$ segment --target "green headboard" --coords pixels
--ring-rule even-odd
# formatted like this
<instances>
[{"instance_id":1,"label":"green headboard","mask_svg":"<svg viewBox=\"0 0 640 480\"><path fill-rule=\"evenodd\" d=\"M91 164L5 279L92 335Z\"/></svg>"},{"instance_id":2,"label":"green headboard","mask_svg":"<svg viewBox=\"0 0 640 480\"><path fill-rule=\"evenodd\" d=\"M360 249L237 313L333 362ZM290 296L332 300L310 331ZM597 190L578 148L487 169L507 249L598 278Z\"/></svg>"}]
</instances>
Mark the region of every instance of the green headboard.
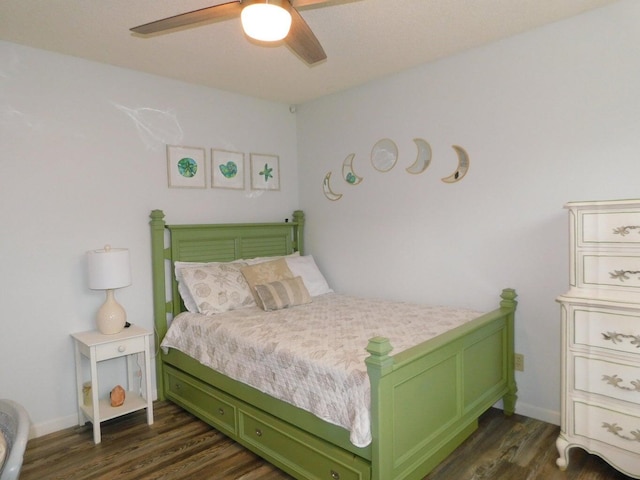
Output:
<instances>
[{"instance_id":1,"label":"green headboard","mask_svg":"<svg viewBox=\"0 0 640 480\"><path fill-rule=\"evenodd\" d=\"M298 210L293 213L293 221L277 223L169 225L164 221L164 213L160 210L153 210L150 215L152 254L153 293L154 301L154 319L156 338L156 350L167 331L167 319L184 310L178 291L173 265L175 261L204 262L226 262L244 258L287 255L296 252L303 253L303 239L304 213Z\"/></svg>"}]
</instances>

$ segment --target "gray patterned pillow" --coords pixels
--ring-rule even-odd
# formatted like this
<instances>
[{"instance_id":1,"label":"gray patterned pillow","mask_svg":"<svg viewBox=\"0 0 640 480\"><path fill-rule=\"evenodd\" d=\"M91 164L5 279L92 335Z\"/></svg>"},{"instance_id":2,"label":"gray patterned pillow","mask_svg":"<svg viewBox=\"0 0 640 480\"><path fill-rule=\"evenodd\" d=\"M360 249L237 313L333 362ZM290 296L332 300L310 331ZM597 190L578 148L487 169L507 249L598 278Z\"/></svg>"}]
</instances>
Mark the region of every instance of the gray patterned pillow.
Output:
<instances>
[{"instance_id":1,"label":"gray patterned pillow","mask_svg":"<svg viewBox=\"0 0 640 480\"><path fill-rule=\"evenodd\" d=\"M293 306L311 303L311 297L303 282L302 277L297 277L280 280L265 284L257 285L255 287L256 292L261 301L265 311L271 311L286 308Z\"/></svg>"},{"instance_id":2,"label":"gray patterned pillow","mask_svg":"<svg viewBox=\"0 0 640 480\"><path fill-rule=\"evenodd\" d=\"M233 262L190 267L182 269L182 275L189 292L193 298L200 313L210 315L250 306L254 306L255 302L248 284L240 270L247 264L243 262Z\"/></svg>"}]
</instances>

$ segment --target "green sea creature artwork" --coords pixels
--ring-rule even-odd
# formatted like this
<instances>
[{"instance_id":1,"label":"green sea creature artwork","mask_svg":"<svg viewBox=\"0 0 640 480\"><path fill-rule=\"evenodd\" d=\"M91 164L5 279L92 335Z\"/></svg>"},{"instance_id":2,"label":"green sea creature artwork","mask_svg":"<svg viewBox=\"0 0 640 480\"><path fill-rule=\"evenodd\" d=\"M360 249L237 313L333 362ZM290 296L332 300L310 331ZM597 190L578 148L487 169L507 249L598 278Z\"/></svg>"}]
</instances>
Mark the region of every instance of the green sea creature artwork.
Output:
<instances>
[{"instance_id":1,"label":"green sea creature artwork","mask_svg":"<svg viewBox=\"0 0 640 480\"><path fill-rule=\"evenodd\" d=\"M272 175L273 168L269 167L268 163L265 163L264 168L260 173L259 171L259 175L264 176L265 183L266 182L268 182L269 178L273 178L273 173Z\"/></svg>"},{"instance_id":2,"label":"green sea creature artwork","mask_svg":"<svg viewBox=\"0 0 640 480\"><path fill-rule=\"evenodd\" d=\"M187 178L191 178L195 176L197 172L198 168L197 162L193 159L188 157L184 157L177 162L178 170L180 175Z\"/></svg>"},{"instance_id":3,"label":"green sea creature artwork","mask_svg":"<svg viewBox=\"0 0 640 480\"><path fill-rule=\"evenodd\" d=\"M236 163L232 161L229 161L225 164L220 164L219 168L223 176L228 179L234 178L237 175L238 171L238 167Z\"/></svg>"}]
</instances>

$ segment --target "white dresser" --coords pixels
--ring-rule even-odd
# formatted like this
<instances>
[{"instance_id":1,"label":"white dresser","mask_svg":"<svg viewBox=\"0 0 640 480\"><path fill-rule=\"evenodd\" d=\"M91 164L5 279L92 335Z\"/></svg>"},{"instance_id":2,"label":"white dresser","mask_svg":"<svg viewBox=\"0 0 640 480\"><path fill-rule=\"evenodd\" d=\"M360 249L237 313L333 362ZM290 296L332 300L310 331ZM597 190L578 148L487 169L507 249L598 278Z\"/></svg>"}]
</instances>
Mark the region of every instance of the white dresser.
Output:
<instances>
[{"instance_id":1,"label":"white dresser","mask_svg":"<svg viewBox=\"0 0 640 480\"><path fill-rule=\"evenodd\" d=\"M562 328L562 383L561 432L556 442L559 453L557 464L563 471L568 466L570 448L580 447L603 458L618 470L633 478L640 478L640 199L596 202L573 202L565 205L569 212L570 232L570 287L568 292L557 299L561 306Z\"/></svg>"}]
</instances>

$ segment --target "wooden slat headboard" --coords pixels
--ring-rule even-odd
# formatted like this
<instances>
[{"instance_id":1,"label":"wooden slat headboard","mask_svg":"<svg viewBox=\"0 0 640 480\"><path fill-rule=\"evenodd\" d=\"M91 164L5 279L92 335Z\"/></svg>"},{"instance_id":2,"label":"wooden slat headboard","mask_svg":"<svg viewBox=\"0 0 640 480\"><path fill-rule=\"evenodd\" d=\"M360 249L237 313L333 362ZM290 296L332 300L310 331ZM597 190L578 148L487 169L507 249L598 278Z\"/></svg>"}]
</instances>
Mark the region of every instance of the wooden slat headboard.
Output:
<instances>
[{"instance_id":1,"label":"wooden slat headboard","mask_svg":"<svg viewBox=\"0 0 640 480\"><path fill-rule=\"evenodd\" d=\"M293 221L277 223L177 225L167 225L162 210L153 210L150 215L152 252L152 263L154 310L154 321L156 333L156 349L167 331L167 319L183 311L183 307L178 291L173 265L175 261L202 262L226 262L244 258L287 255L296 252L303 253L303 239L304 213L298 210L293 213Z\"/></svg>"}]
</instances>

